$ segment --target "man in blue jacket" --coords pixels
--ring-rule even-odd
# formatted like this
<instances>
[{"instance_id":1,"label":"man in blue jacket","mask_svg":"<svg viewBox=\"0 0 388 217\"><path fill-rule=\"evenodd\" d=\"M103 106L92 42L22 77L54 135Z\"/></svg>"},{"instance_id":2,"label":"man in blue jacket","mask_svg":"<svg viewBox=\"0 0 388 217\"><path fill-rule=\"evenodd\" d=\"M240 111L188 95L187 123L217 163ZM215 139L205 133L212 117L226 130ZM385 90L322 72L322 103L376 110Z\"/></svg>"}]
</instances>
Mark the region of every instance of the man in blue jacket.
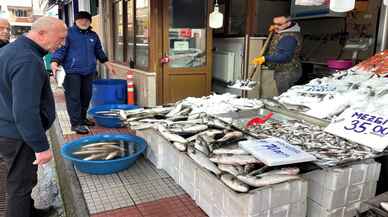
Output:
<instances>
[{"instance_id":1,"label":"man in blue jacket","mask_svg":"<svg viewBox=\"0 0 388 217\"><path fill-rule=\"evenodd\" d=\"M107 67L110 72L114 73L110 63L102 48L100 40L97 34L91 30L91 14L85 11L80 11L75 17L75 25L69 28L68 34L66 41L65 46L56 51L52 56L52 60L51 68L54 75L58 69L59 65L62 65L66 73L65 80L63 86L65 90L65 97L67 109L70 119L72 132L73 131L80 134L85 134L89 133L87 126L92 126L95 124L86 118L92 92L92 81L96 71L96 58Z\"/></svg>"},{"instance_id":2,"label":"man in blue jacket","mask_svg":"<svg viewBox=\"0 0 388 217\"><path fill-rule=\"evenodd\" d=\"M270 31L274 31L274 36L272 39L268 52L265 56L261 56L254 59L253 63L261 65L265 63L270 69L274 70L274 79L276 82L279 95L284 92L292 86L295 85L302 75L302 69L300 61L300 53L302 46L302 39L300 27L296 22L292 22L289 18L282 16L273 18L274 25L270 26Z\"/></svg>"},{"instance_id":3,"label":"man in blue jacket","mask_svg":"<svg viewBox=\"0 0 388 217\"><path fill-rule=\"evenodd\" d=\"M52 157L51 151L49 145L45 132L52 124L55 119L55 105L53 95L50 86L49 77L44 68L43 57L48 51L52 52L62 45L66 37L67 31L66 25L61 21L52 17L42 17L32 24L31 31L25 35L21 36L14 42L0 49L0 154L7 164L8 171L7 178L8 206L8 217L22 217L39 216L37 210L33 208L33 201L31 197L31 191L37 181L37 165L42 165L48 162Z\"/></svg>"}]
</instances>

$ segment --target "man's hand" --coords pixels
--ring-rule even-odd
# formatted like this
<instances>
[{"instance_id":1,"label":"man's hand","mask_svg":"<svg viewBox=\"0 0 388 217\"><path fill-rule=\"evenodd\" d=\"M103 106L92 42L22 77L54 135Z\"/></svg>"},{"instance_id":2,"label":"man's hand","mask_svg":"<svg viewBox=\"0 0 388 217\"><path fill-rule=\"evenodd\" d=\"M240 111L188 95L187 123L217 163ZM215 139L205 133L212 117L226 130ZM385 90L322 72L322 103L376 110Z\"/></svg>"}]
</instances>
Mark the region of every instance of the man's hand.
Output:
<instances>
[{"instance_id":1,"label":"man's hand","mask_svg":"<svg viewBox=\"0 0 388 217\"><path fill-rule=\"evenodd\" d=\"M56 62L52 62L51 64L51 68L53 75L53 76L55 80L56 72L57 72L59 68L59 64Z\"/></svg>"},{"instance_id":2,"label":"man's hand","mask_svg":"<svg viewBox=\"0 0 388 217\"><path fill-rule=\"evenodd\" d=\"M111 74L115 75L116 73L115 69L113 67L109 61L107 62L104 63L104 64L107 68L110 74Z\"/></svg>"},{"instance_id":3,"label":"man's hand","mask_svg":"<svg viewBox=\"0 0 388 217\"><path fill-rule=\"evenodd\" d=\"M265 57L263 56L258 56L260 57L257 57L251 62L255 65L261 65L265 63Z\"/></svg>"},{"instance_id":4,"label":"man's hand","mask_svg":"<svg viewBox=\"0 0 388 217\"><path fill-rule=\"evenodd\" d=\"M271 32L276 31L277 27L277 25L274 25L274 24L270 26L268 31Z\"/></svg>"},{"instance_id":5,"label":"man's hand","mask_svg":"<svg viewBox=\"0 0 388 217\"><path fill-rule=\"evenodd\" d=\"M41 165L45 164L51 160L52 158L52 153L50 149L47 150L42 152L36 153L35 152L35 156L36 160L32 163L35 165Z\"/></svg>"}]
</instances>

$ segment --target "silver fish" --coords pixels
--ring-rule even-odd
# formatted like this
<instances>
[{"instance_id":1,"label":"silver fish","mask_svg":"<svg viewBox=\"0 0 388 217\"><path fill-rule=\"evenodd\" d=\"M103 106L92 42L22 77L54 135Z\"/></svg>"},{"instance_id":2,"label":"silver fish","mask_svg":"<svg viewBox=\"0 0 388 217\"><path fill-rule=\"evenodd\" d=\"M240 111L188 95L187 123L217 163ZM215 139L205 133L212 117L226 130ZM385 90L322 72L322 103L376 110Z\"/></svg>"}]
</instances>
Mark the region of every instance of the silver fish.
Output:
<instances>
[{"instance_id":1,"label":"silver fish","mask_svg":"<svg viewBox=\"0 0 388 217\"><path fill-rule=\"evenodd\" d=\"M233 190L237 192L242 192L240 193L248 192L249 188L249 186L242 182L232 175L228 174L224 174L222 175L221 176L221 181L222 181L229 187Z\"/></svg>"},{"instance_id":2,"label":"silver fish","mask_svg":"<svg viewBox=\"0 0 388 217\"><path fill-rule=\"evenodd\" d=\"M243 165L253 163L261 163L260 161L251 155L214 155L214 156L210 158L210 161L217 163L223 164L236 165Z\"/></svg>"},{"instance_id":3,"label":"silver fish","mask_svg":"<svg viewBox=\"0 0 388 217\"><path fill-rule=\"evenodd\" d=\"M169 129L170 132L175 133L198 133L208 129L208 127L209 126L205 125L200 124L202 125L195 125L187 127L181 128L175 128Z\"/></svg>"},{"instance_id":4,"label":"silver fish","mask_svg":"<svg viewBox=\"0 0 388 217\"><path fill-rule=\"evenodd\" d=\"M292 180L299 179L300 179L300 177L295 175L275 175L277 174L273 175L264 176L260 178L253 176L248 176L238 175L237 178L241 181L253 187L261 187L276 184Z\"/></svg>"},{"instance_id":5,"label":"silver fish","mask_svg":"<svg viewBox=\"0 0 388 217\"><path fill-rule=\"evenodd\" d=\"M237 146L236 148L220 148L213 150L212 154L226 154L241 155L245 155L249 154L249 153L242 149Z\"/></svg>"},{"instance_id":6,"label":"silver fish","mask_svg":"<svg viewBox=\"0 0 388 217\"><path fill-rule=\"evenodd\" d=\"M188 147L188 151L187 152L190 157L198 164L204 168L212 172L217 175L220 175L221 173L221 172L216 165L207 158L204 154L199 151L197 151L191 147Z\"/></svg>"},{"instance_id":7,"label":"silver fish","mask_svg":"<svg viewBox=\"0 0 388 217\"><path fill-rule=\"evenodd\" d=\"M186 151L187 145L188 144L185 144L177 142L173 142L173 144L175 147L176 148L180 151Z\"/></svg>"},{"instance_id":8,"label":"silver fish","mask_svg":"<svg viewBox=\"0 0 388 217\"><path fill-rule=\"evenodd\" d=\"M166 117L173 117L177 115L182 109L183 108L183 104L179 103L181 104L179 104L174 108L167 114L166 113Z\"/></svg>"},{"instance_id":9,"label":"silver fish","mask_svg":"<svg viewBox=\"0 0 388 217\"><path fill-rule=\"evenodd\" d=\"M119 155L120 151L116 151L109 153L105 158L105 160L110 160L114 158Z\"/></svg>"},{"instance_id":10,"label":"silver fish","mask_svg":"<svg viewBox=\"0 0 388 217\"><path fill-rule=\"evenodd\" d=\"M233 132L228 132L224 135L225 136L217 140L217 142L223 142L234 139L238 139L243 137L243 133L239 131L231 131Z\"/></svg>"},{"instance_id":11,"label":"silver fish","mask_svg":"<svg viewBox=\"0 0 388 217\"><path fill-rule=\"evenodd\" d=\"M80 148L86 148L97 147L105 145L113 145L118 143L117 141L113 141L111 142L98 142L85 145L84 145Z\"/></svg>"},{"instance_id":12,"label":"silver fish","mask_svg":"<svg viewBox=\"0 0 388 217\"><path fill-rule=\"evenodd\" d=\"M178 142L184 144L188 143L188 141L182 137L178 135L168 132L168 130L162 126L160 124L158 127L159 132L161 133L163 137L170 141L174 142Z\"/></svg>"},{"instance_id":13,"label":"silver fish","mask_svg":"<svg viewBox=\"0 0 388 217\"><path fill-rule=\"evenodd\" d=\"M235 176L242 174L244 171L243 167L239 165L232 165L218 164L218 168L222 171L227 172Z\"/></svg>"},{"instance_id":14,"label":"silver fish","mask_svg":"<svg viewBox=\"0 0 388 217\"><path fill-rule=\"evenodd\" d=\"M94 154L90 156L83 159L84 160L101 160L105 158L109 153L102 153L98 154Z\"/></svg>"},{"instance_id":15,"label":"silver fish","mask_svg":"<svg viewBox=\"0 0 388 217\"><path fill-rule=\"evenodd\" d=\"M289 167L285 168L282 168L278 170L274 170L267 172L259 174L256 176L261 177L273 175L296 175L300 172L299 168L295 167Z\"/></svg>"}]
</instances>

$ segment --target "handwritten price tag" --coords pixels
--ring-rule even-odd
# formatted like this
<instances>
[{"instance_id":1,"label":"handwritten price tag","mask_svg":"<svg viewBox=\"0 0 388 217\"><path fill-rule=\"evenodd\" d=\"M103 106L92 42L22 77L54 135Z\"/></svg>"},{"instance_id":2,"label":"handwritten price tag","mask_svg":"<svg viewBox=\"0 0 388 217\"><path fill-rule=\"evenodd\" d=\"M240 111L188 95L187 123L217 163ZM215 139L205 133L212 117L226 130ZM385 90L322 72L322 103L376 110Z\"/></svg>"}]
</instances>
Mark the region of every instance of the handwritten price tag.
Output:
<instances>
[{"instance_id":1,"label":"handwritten price tag","mask_svg":"<svg viewBox=\"0 0 388 217\"><path fill-rule=\"evenodd\" d=\"M383 117L359 111L355 111L351 109L348 109L342 114L325 129L325 131L360 144L370 147L375 150L381 152L388 146L388 117Z\"/></svg>"},{"instance_id":2,"label":"handwritten price tag","mask_svg":"<svg viewBox=\"0 0 388 217\"><path fill-rule=\"evenodd\" d=\"M336 89L336 87L328 84L318 85L308 85L308 84L303 86L303 89L298 90L298 92L308 93L317 94L325 94L334 92Z\"/></svg>"},{"instance_id":3,"label":"handwritten price tag","mask_svg":"<svg viewBox=\"0 0 388 217\"><path fill-rule=\"evenodd\" d=\"M295 163L313 161L317 159L314 156L305 152L298 147L294 146L283 140L278 138L273 137L273 138L264 139L260 140L248 140L239 142L239 146L243 149L250 153L265 164L269 166L274 166L291 164Z\"/></svg>"}]
</instances>

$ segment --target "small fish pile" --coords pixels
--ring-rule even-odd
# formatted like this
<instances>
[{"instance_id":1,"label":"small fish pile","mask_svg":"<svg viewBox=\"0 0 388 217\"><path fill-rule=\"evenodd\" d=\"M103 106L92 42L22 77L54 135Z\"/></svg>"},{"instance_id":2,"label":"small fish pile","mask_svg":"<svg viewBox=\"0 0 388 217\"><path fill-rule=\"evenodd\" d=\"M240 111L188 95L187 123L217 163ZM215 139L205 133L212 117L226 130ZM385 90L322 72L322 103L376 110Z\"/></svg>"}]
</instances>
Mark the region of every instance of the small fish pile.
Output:
<instances>
[{"instance_id":1,"label":"small fish pile","mask_svg":"<svg viewBox=\"0 0 388 217\"><path fill-rule=\"evenodd\" d=\"M135 145L133 144L126 143L122 141L100 141L102 142L97 142L84 145L78 150L72 153L74 155L84 160L110 160L126 156L131 155L135 152Z\"/></svg>"},{"instance_id":2,"label":"small fish pile","mask_svg":"<svg viewBox=\"0 0 388 217\"><path fill-rule=\"evenodd\" d=\"M388 101L382 101L381 98L385 97L388 93L388 79L386 78L379 77L373 74L363 73L357 73L350 70L336 73L332 76L313 80L305 85L298 85L291 88L280 96L278 97L273 97L276 105L291 110L295 110L311 116L323 119L330 120L344 112L346 109L353 108L361 108L368 107L369 110L377 110L384 106L388 106Z\"/></svg>"},{"instance_id":3,"label":"small fish pile","mask_svg":"<svg viewBox=\"0 0 388 217\"><path fill-rule=\"evenodd\" d=\"M335 166L342 163L370 158L374 157L376 154L371 148L350 142L346 140L323 131L321 127L309 124L303 121L296 121L292 120L283 122L271 120L262 125L255 125L248 128L249 131L259 138L277 137L289 142L289 143L300 147L305 151L315 156L318 160L316 163L321 166Z\"/></svg>"}]
</instances>

